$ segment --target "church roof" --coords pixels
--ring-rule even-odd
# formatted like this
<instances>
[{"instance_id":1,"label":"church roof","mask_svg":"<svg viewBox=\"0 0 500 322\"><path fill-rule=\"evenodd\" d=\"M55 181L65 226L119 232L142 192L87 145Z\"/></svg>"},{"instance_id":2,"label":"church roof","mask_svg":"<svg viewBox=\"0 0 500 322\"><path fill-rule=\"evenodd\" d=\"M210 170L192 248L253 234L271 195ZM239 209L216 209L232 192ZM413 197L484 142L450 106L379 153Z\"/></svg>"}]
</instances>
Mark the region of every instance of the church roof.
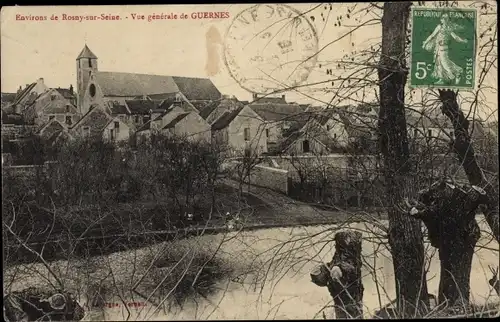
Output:
<instances>
[{"instance_id":1,"label":"church roof","mask_svg":"<svg viewBox=\"0 0 500 322\"><path fill-rule=\"evenodd\" d=\"M97 59L97 56L94 54L92 52L88 47L86 44L80 53L77 58L77 60L83 58L88 58Z\"/></svg>"},{"instance_id":2,"label":"church roof","mask_svg":"<svg viewBox=\"0 0 500 322\"><path fill-rule=\"evenodd\" d=\"M221 94L210 79L202 78L177 77L156 75L130 73L116 72L96 72L96 78L105 96L129 97L176 93L180 92L189 100L215 100L220 98Z\"/></svg>"}]
</instances>

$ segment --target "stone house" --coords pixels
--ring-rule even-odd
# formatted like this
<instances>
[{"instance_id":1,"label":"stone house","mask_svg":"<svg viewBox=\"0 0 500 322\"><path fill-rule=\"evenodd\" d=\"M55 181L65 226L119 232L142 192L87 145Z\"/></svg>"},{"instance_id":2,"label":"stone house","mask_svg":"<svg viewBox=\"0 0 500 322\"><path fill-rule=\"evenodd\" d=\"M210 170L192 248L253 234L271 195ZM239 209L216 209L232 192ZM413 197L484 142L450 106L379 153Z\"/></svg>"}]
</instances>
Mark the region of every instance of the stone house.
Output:
<instances>
[{"instance_id":1,"label":"stone house","mask_svg":"<svg viewBox=\"0 0 500 322\"><path fill-rule=\"evenodd\" d=\"M26 84L25 88L20 87L13 101L8 105L9 111L13 113L22 114L25 108L30 105L35 101L37 97L48 90L48 88L45 84L43 78L39 78L36 82L30 84Z\"/></svg>"},{"instance_id":2,"label":"stone house","mask_svg":"<svg viewBox=\"0 0 500 322\"><path fill-rule=\"evenodd\" d=\"M295 103L290 103L286 102L285 95L277 98L273 97L259 97L254 94L254 99L248 106L259 115L265 124L265 135L268 150L273 150L287 135L290 130L302 127L304 120L305 107ZM296 124L300 122L300 126Z\"/></svg>"},{"instance_id":3,"label":"stone house","mask_svg":"<svg viewBox=\"0 0 500 322\"><path fill-rule=\"evenodd\" d=\"M323 155L335 152L339 149L339 142L332 138L330 134L319 119L315 118L313 119L309 119L303 126L303 127L290 133L285 139L281 141L275 152L287 155Z\"/></svg>"},{"instance_id":4,"label":"stone house","mask_svg":"<svg viewBox=\"0 0 500 322\"><path fill-rule=\"evenodd\" d=\"M174 135L180 137L185 137L190 140L203 140L210 143L211 137L211 129L209 124L197 113L193 111L186 111L183 107L174 105L166 109L157 109L149 111L151 120L143 125L137 132L138 142L140 142L148 137L153 133L159 133L167 135Z\"/></svg>"},{"instance_id":5,"label":"stone house","mask_svg":"<svg viewBox=\"0 0 500 322\"><path fill-rule=\"evenodd\" d=\"M199 113L209 124L213 124L217 120L224 114L227 112L231 112L237 109L242 107L245 103L237 100L235 97L225 97L221 100L213 101L208 103L203 106L197 106Z\"/></svg>"},{"instance_id":6,"label":"stone house","mask_svg":"<svg viewBox=\"0 0 500 322\"><path fill-rule=\"evenodd\" d=\"M130 128L127 123L123 121L117 116L110 118L108 123L104 127L102 136L104 140L115 142L124 142L129 143L129 140L132 134Z\"/></svg>"},{"instance_id":7,"label":"stone house","mask_svg":"<svg viewBox=\"0 0 500 322\"><path fill-rule=\"evenodd\" d=\"M70 127L80 119L81 115L78 111L75 105L76 101L76 96L73 92L72 85L69 89L57 88L52 88L39 95L31 104L24 109L23 116L26 122L30 124L34 124L40 126L47 124L50 120L55 119L66 124Z\"/></svg>"},{"instance_id":8,"label":"stone house","mask_svg":"<svg viewBox=\"0 0 500 322\"><path fill-rule=\"evenodd\" d=\"M124 141L128 141L130 137L130 130L126 123L122 122L118 117L113 117L106 112L105 107L96 105L91 107L91 109L76 123L68 130L71 136L75 138L106 139L110 139L123 142Z\"/></svg>"},{"instance_id":9,"label":"stone house","mask_svg":"<svg viewBox=\"0 0 500 322\"><path fill-rule=\"evenodd\" d=\"M67 124L61 122L57 119L53 118L48 122L40 129L39 134L42 139L50 146L54 146L61 143L74 139L70 132Z\"/></svg>"},{"instance_id":10,"label":"stone house","mask_svg":"<svg viewBox=\"0 0 500 322\"><path fill-rule=\"evenodd\" d=\"M235 110L224 114L216 121L212 125L212 143L219 145L229 147L228 155L241 156L251 154L259 155L267 152L267 142L265 122L249 105L244 105Z\"/></svg>"},{"instance_id":11,"label":"stone house","mask_svg":"<svg viewBox=\"0 0 500 322\"><path fill-rule=\"evenodd\" d=\"M349 139L345 124L344 123L335 108L328 108L328 109L316 106L308 106L305 110L305 114L312 114L307 117L313 119L321 125L321 127L325 129L332 140L340 147L345 147L349 144Z\"/></svg>"}]
</instances>

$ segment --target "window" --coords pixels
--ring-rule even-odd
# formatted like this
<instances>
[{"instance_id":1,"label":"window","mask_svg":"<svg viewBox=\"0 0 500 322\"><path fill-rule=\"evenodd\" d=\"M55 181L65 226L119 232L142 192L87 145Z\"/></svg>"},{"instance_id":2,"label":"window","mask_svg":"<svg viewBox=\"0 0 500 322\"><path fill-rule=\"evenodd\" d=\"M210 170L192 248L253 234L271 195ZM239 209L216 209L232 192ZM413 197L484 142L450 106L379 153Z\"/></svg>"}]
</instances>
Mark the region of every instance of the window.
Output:
<instances>
[{"instance_id":1,"label":"window","mask_svg":"<svg viewBox=\"0 0 500 322\"><path fill-rule=\"evenodd\" d=\"M90 135L90 127L86 126L84 127L83 128L83 133L84 137L89 137Z\"/></svg>"},{"instance_id":2,"label":"window","mask_svg":"<svg viewBox=\"0 0 500 322\"><path fill-rule=\"evenodd\" d=\"M135 123L139 123L140 119L139 115L135 115Z\"/></svg>"},{"instance_id":3,"label":"window","mask_svg":"<svg viewBox=\"0 0 500 322\"><path fill-rule=\"evenodd\" d=\"M337 139L337 133L334 133L333 136L334 139Z\"/></svg>"},{"instance_id":4,"label":"window","mask_svg":"<svg viewBox=\"0 0 500 322\"><path fill-rule=\"evenodd\" d=\"M116 139L114 129L110 129L110 139L113 141Z\"/></svg>"},{"instance_id":5,"label":"window","mask_svg":"<svg viewBox=\"0 0 500 322\"><path fill-rule=\"evenodd\" d=\"M266 129L266 137L269 138L269 129Z\"/></svg>"},{"instance_id":6,"label":"window","mask_svg":"<svg viewBox=\"0 0 500 322\"><path fill-rule=\"evenodd\" d=\"M68 105L66 105L66 113L70 113L70 106Z\"/></svg>"},{"instance_id":7,"label":"window","mask_svg":"<svg viewBox=\"0 0 500 322\"><path fill-rule=\"evenodd\" d=\"M92 61L89 57L88 62L88 67L92 68Z\"/></svg>"},{"instance_id":8,"label":"window","mask_svg":"<svg viewBox=\"0 0 500 322\"><path fill-rule=\"evenodd\" d=\"M72 123L72 117L70 116L66 116L66 123L67 125L71 125Z\"/></svg>"},{"instance_id":9,"label":"window","mask_svg":"<svg viewBox=\"0 0 500 322\"><path fill-rule=\"evenodd\" d=\"M245 141L249 141L250 139L250 130L249 128L245 128L244 131L244 139Z\"/></svg>"},{"instance_id":10,"label":"window","mask_svg":"<svg viewBox=\"0 0 500 322\"><path fill-rule=\"evenodd\" d=\"M413 134L413 135L415 139L418 135L418 129L414 129Z\"/></svg>"},{"instance_id":11,"label":"window","mask_svg":"<svg viewBox=\"0 0 500 322\"><path fill-rule=\"evenodd\" d=\"M309 140L304 140L302 144L302 149L304 153L306 153L310 152L310 147Z\"/></svg>"},{"instance_id":12,"label":"window","mask_svg":"<svg viewBox=\"0 0 500 322\"><path fill-rule=\"evenodd\" d=\"M449 134L452 139L454 136L454 131L450 131L450 132Z\"/></svg>"},{"instance_id":13,"label":"window","mask_svg":"<svg viewBox=\"0 0 500 322\"><path fill-rule=\"evenodd\" d=\"M91 84L89 88L89 92L92 98L93 97L96 95L96 88L94 84Z\"/></svg>"},{"instance_id":14,"label":"window","mask_svg":"<svg viewBox=\"0 0 500 322\"><path fill-rule=\"evenodd\" d=\"M56 95L51 95L51 99L52 101L56 99Z\"/></svg>"},{"instance_id":15,"label":"window","mask_svg":"<svg viewBox=\"0 0 500 322\"><path fill-rule=\"evenodd\" d=\"M115 121L114 124L115 133L118 134L119 132L119 122L117 121Z\"/></svg>"},{"instance_id":16,"label":"window","mask_svg":"<svg viewBox=\"0 0 500 322\"><path fill-rule=\"evenodd\" d=\"M327 131L330 131L331 130L331 126L329 125L327 125Z\"/></svg>"}]
</instances>

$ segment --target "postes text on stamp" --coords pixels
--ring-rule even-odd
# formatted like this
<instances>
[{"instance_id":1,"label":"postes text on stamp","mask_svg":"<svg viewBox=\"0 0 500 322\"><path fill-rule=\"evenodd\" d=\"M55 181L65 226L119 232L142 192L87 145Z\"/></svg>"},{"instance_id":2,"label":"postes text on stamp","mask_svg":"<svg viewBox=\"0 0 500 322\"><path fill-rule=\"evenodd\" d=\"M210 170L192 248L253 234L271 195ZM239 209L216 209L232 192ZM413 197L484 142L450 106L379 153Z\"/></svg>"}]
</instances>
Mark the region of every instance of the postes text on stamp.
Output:
<instances>
[{"instance_id":1,"label":"postes text on stamp","mask_svg":"<svg viewBox=\"0 0 500 322\"><path fill-rule=\"evenodd\" d=\"M475 9L451 8L421 8L412 9L411 67L410 87L426 87L474 89L475 84L475 61L477 14Z\"/></svg>"},{"instance_id":2,"label":"postes text on stamp","mask_svg":"<svg viewBox=\"0 0 500 322\"><path fill-rule=\"evenodd\" d=\"M251 7L239 13L232 22L227 31L224 41L224 60L230 74L239 84L243 88L254 93L268 93L286 89L302 84L306 81L317 60L318 40L316 30L309 20L299 11L286 5L276 4L259 4Z\"/></svg>"}]
</instances>

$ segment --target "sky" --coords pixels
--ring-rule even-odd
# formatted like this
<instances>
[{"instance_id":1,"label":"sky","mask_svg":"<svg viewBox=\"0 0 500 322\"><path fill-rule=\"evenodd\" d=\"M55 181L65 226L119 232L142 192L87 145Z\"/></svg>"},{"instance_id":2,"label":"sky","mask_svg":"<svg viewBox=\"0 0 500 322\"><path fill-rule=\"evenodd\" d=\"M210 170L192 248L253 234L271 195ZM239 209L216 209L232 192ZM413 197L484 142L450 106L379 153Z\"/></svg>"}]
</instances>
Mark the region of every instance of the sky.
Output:
<instances>
[{"instance_id":1,"label":"sky","mask_svg":"<svg viewBox=\"0 0 500 322\"><path fill-rule=\"evenodd\" d=\"M98 58L99 71L108 71L194 77L209 77L223 94L233 95L242 100L251 100L251 93L247 90L252 82L240 80L258 76L262 68L268 76L269 66L248 64L249 59L260 52L258 48L267 48L262 56L285 60L293 65L284 71L294 71L293 66L303 66L297 63L305 55L311 57L304 48L308 46L322 50L312 59L308 61L310 67L294 74L299 81L306 77L301 84L322 84L301 87L299 91L286 92L287 100L308 103L327 103L332 99L332 93L325 93L324 88L330 85L332 76L327 75L326 69L337 65L337 61L345 55L349 56L380 41L381 24L360 28L348 36L342 37L360 23L354 21L354 16L365 20L381 18L376 12L357 11L368 4L339 4L325 5L310 3L289 5L304 14L303 27L317 32L317 42L300 42L297 35L282 36L292 28L271 9L259 9L256 23L251 21L250 4L121 6L1 7L1 92L15 92L18 88L43 77L48 87L76 87L76 58L86 43ZM248 48L246 40L252 40L271 24L274 26L269 31L279 40L292 40L295 52L302 50L302 57L287 53L276 46L270 49L255 41ZM61 20L64 14L68 16L97 15L119 15L122 20L93 21ZM193 19L191 15L205 12L224 12L219 19ZM223 62L223 43L230 47L229 56L235 58L230 70ZM177 14L177 19L147 21L150 14ZM20 20L18 15L46 16L47 21ZM272 77L280 90L288 79L280 74ZM492 87L498 88L496 76L491 78ZM138 16L145 15L145 20L133 19L133 15ZM343 19L340 28L336 23L340 15ZM497 104L496 98L487 98L492 104ZM189 18L180 20L181 14L186 14ZM52 15L60 17L57 21L51 19ZM222 38L221 42L216 42L217 34ZM207 71L207 62L211 62L211 69ZM253 23L241 22L241 17ZM308 28L307 20L313 27ZM274 25L268 21L278 21ZM351 17L347 19L348 9Z\"/></svg>"}]
</instances>

